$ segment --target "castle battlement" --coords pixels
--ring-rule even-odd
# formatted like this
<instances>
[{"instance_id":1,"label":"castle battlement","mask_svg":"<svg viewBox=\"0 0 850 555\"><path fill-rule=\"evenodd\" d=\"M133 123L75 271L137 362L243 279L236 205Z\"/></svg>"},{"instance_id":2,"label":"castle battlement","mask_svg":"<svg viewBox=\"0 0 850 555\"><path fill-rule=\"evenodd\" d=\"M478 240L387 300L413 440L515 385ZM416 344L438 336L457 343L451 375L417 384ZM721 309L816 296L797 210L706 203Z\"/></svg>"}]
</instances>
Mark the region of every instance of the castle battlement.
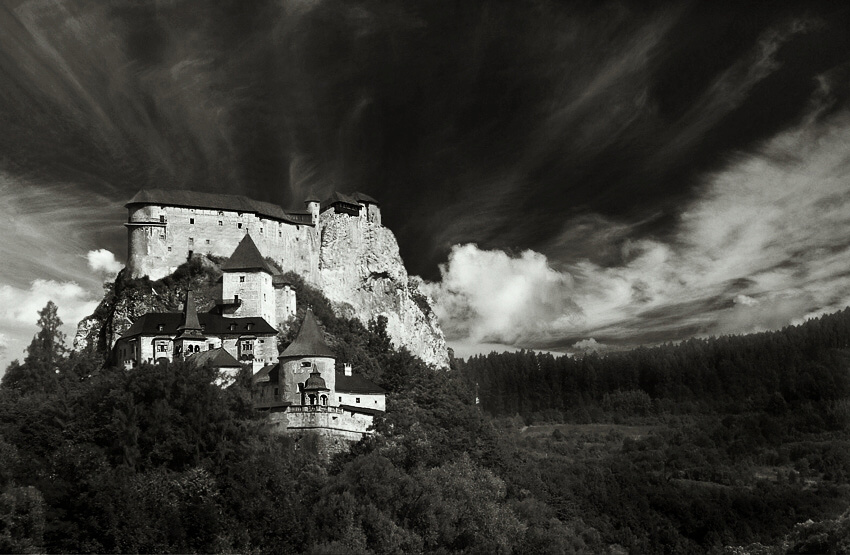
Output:
<instances>
[{"instance_id":1,"label":"castle battlement","mask_svg":"<svg viewBox=\"0 0 850 555\"><path fill-rule=\"evenodd\" d=\"M316 198L307 198L305 211L286 211L280 206L239 195L204 193L184 190L144 189L125 205L128 210L128 256L127 267L131 277L147 276L155 280L167 276L195 253L224 257L229 256L246 234L250 233L261 252L279 262L284 269L294 271L308 278L318 274L320 251L319 227L322 220L338 214L361 218L377 225L381 224L380 206L373 198L361 193L347 194L335 193L321 203Z\"/></svg>"}]
</instances>

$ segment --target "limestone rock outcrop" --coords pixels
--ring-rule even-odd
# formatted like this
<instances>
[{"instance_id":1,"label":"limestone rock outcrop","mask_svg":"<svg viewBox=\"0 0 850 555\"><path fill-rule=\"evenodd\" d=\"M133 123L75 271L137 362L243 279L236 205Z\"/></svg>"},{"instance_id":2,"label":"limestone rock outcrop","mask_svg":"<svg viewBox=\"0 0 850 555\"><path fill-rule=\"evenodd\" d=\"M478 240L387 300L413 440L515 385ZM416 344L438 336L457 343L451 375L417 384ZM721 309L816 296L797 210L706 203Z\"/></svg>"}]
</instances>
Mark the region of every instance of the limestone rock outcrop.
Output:
<instances>
[{"instance_id":1,"label":"limestone rock outcrop","mask_svg":"<svg viewBox=\"0 0 850 555\"><path fill-rule=\"evenodd\" d=\"M409 277L400 256L397 242L390 229L361 218L352 218L342 214L335 214L323 219L320 225L321 242L319 263L320 287L327 298L344 312L347 304L355 316L365 323L381 314L387 318L387 332L397 347L404 347L427 363L440 367L448 367L448 357L445 339L427 296L420 288L421 280L415 277Z\"/></svg>"}]
</instances>

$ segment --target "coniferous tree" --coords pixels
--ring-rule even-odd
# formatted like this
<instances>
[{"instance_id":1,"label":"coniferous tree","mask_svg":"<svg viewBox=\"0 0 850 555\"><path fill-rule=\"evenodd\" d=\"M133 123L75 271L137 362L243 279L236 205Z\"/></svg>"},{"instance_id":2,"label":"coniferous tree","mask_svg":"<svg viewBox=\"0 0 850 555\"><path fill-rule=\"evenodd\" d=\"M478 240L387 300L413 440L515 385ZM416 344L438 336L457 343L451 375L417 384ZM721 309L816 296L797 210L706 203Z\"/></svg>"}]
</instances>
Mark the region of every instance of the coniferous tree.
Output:
<instances>
[{"instance_id":1,"label":"coniferous tree","mask_svg":"<svg viewBox=\"0 0 850 555\"><path fill-rule=\"evenodd\" d=\"M55 389L58 381L56 376L61 372L60 368L65 359L67 351L65 344L65 336L61 329L63 323L58 316L58 308L51 300L39 313L38 326L40 328L27 349L27 354L22 365L14 361L9 367L0 382L3 388L15 389L24 393L49 392Z\"/></svg>"}]
</instances>

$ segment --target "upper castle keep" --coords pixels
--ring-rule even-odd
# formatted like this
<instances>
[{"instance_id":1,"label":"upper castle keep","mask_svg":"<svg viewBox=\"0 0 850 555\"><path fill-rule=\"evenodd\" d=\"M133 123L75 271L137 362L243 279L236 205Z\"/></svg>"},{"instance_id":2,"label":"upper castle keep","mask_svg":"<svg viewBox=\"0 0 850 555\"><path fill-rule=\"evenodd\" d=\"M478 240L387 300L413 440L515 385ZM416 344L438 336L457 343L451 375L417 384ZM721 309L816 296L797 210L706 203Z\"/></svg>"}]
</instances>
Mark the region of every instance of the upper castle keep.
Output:
<instances>
[{"instance_id":1,"label":"upper castle keep","mask_svg":"<svg viewBox=\"0 0 850 555\"><path fill-rule=\"evenodd\" d=\"M276 261L284 270L292 270L315 284L318 280L321 238L319 234L320 220L330 214L343 214L364 219L378 225L382 224L379 203L370 196L360 193L349 195L336 192L323 202L313 197L305 199L306 211L286 211L277 205L237 195L204 193L184 190L146 189L140 191L125 205L128 209L128 255L127 268L131 277L149 276L153 281L167 276L194 254L207 254L228 257L249 231L261 253Z\"/></svg>"}]
</instances>

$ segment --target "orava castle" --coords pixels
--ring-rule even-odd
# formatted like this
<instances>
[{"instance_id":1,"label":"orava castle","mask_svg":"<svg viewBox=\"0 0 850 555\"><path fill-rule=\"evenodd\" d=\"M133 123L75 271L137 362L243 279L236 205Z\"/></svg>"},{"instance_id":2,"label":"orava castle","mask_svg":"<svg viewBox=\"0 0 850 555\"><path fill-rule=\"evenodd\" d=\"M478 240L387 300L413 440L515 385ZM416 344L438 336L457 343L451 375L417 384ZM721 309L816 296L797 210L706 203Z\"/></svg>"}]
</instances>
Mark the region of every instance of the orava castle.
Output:
<instances>
[{"instance_id":1,"label":"orava castle","mask_svg":"<svg viewBox=\"0 0 850 555\"><path fill-rule=\"evenodd\" d=\"M275 427L282 431L309 431L326 437L355 440L368 433L374 416L385 410L385 391L343 362L338 372L335 354L324 340L313 313L308 310L295 340L279 356L277 347L278 327L295 314L295 291L267 261L266 256L305 276L317 275L319 260L319 224L322 218L343 215L348 218L362 218L374 226L382 225L379 204L368 195L335 193L321 204L316 198L307 198L305 211L287 212L275 205L239 196L165 190L142 190L126 205L129 211L127 270L131 276L158 279L168 275L195 253L228 257L222 264L222 297L208 313L198 313L191 291L187 292L181 313L150 312L136 319L114 344L113 356L128 369L145 362L185 360L218 368L224 386L246 365L253 373L255 409L269 412Z\"/></svg>"}]
</instances>

